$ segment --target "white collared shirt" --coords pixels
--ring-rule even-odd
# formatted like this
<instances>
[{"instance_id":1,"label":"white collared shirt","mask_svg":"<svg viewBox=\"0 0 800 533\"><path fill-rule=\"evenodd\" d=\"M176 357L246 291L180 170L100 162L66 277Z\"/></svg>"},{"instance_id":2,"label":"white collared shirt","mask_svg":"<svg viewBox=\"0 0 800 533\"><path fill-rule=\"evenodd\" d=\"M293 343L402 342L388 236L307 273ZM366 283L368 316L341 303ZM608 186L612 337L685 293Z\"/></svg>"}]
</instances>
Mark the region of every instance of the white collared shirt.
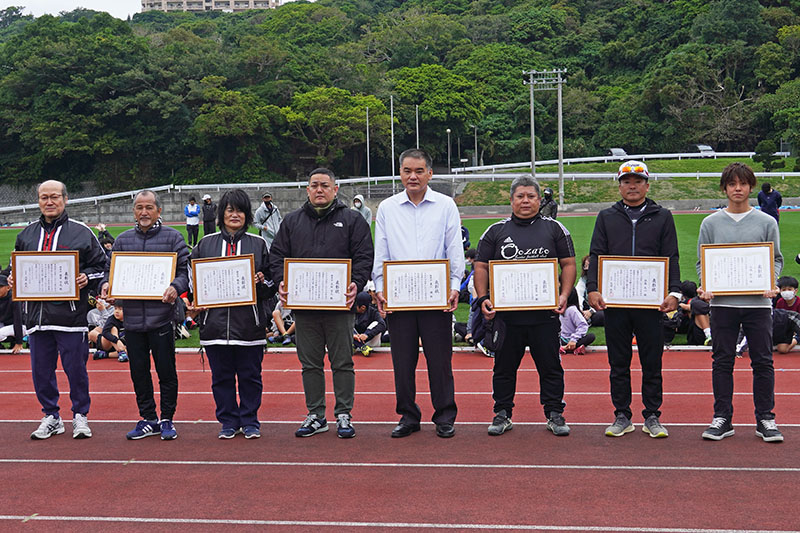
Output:
<instances>
[{"instance_id":1,"label":"white collared shirt","mask_svg":"<svg viewBox=\"0 0 800 533\"><path fill-rule=\"evenodd\" d=\"M416 206L409 198L405 190L383 201L378 207L375 230L375 255L372 276L377 291L383 291L383 262L390 260L419 260L450 259L451 290L458 290L465 268L464 252L461 237L461 223L457 206L451 198L427 187L423 200Z\"/></svg>"}]
</instances>

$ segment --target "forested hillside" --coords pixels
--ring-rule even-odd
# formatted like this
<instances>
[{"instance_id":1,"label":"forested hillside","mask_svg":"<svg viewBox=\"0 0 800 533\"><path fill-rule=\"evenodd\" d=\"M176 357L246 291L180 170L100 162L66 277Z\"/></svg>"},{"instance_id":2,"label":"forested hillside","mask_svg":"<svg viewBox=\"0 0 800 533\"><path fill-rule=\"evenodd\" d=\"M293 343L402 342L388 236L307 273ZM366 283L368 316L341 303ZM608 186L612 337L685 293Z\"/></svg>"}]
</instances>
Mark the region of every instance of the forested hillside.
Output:
<instances>
[{"instance_id":1,"label":"forested hillside","mask_svg":"<svg viewBox=\"0 0 800 533\"><path fill-rule=\"evenodd\" d=\"M33 19L15 7L0 11L0 181L9 183L58 178L68 182L96 180L105 191L165 183L289 180L319 164L329 165L342 175L365 175L366 110L369 106L372 175L389 174L390 94L394 101L397 151L415 145L415 105L419 105L421 144L442 161L447 157L447 128L451 128L452 157L472 158L476 124L480 158L487 163L529 159L529 95L523 69L568 68L564 99L565 157L596 155L615 145L632 152L675 151L701 141L719 150L751 150L760 139L786 139L800 145L800 0L474 0L320 0L314 3L294 2L277 9L242 13L170 14L149 11L126 21L84 10ZM555 156L556 108L554 91L536 93L537 156L546 158Z\"/></svg>"}]
</instances>

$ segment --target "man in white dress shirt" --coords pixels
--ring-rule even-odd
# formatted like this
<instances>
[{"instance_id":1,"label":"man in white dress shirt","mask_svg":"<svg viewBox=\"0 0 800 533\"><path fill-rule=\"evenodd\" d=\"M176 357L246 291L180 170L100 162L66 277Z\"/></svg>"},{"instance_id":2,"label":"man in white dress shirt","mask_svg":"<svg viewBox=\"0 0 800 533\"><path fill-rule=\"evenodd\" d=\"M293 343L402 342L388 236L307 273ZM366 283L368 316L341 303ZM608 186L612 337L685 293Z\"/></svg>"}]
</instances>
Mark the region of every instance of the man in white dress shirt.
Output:
<instances>
[{"instance_id":1,"label":"man in white dress shirt","mask_svg":"<svg viewBox=\"0 0 800 533\"><path fill-rule=\"evenodd\" d=\"M406 437L420 429L421 411L415 400L415 374L419 356L419 338L427 361L428 375L434 412L432 419L436 426L436 435L444 438L453 437L457 409L454 396L454 383L452 369L452 313L458 306L458 289L465 264L461 239L460 216L452 198L432 190L428 184L433 175L431 158L424 150L408 149L400 155L400 177L405 190L383 201L377 211L375 234L375 260L372 276L376 286L379 310L383 312L386 301L383 292L383 262L391 260L421 260L450 259L451 290L448 298L449 308L443 312L437 310L392 312L387 315L396 388L396 411L402 418L392 432L392 438Z\"/></svg>"}]
</instances>

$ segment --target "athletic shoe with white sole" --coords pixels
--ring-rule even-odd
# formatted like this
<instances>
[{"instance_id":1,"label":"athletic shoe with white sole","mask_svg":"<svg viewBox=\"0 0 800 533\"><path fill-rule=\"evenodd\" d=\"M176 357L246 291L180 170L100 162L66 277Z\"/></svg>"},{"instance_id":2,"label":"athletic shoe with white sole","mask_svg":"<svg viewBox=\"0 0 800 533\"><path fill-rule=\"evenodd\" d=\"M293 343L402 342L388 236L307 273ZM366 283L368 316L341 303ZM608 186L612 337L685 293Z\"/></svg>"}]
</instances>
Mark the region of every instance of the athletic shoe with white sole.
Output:
<instances>
[{"instance_id":1,"label":"athletic shoe with white sole","mask_svg":"<svg viewBox=\"0 0 800 533\"><path fill-rule=\"evenodd\" d=\"M615 437L620 437L627 433L634 431L635 427L631 422L626 415L621 413L616 415L614 423L606 428L605 433L606 436Z\"/></svg>"},{"instance_id":2,"label":"athletic shoe with white sole","mask_svg":"<svg viewBox=\"0 0 800 533\"><path fill-rule=\"evenodd\" d=\"M666 428L660 423L659 418L655 414L651 414L645 421L642 427L642 431L649 434L653 438L664 438L668 437L668 432Z\"/></svg>"},{"instance_id":3,"label":"athletic shoe with white sole","mask_svg":"<svg viewBox=\"0 0 800 533\"><path fill-rule=\"evenodd\" d=\"M129 440L136 440L151 436L160 435L160 429L157 420L139 420L135 428L126 434L126 438Z\"/></svg>"},{"instance_id":4,"label":"athletic shoe with white sole","mask_svg":"<svg viewBox=\"0 0 800 533\"><path fill-rule=\"evenodd\" d=\"M255 439L261 437L260 429L255 426L246 426L243 430L244 435L245 439Z\"/></svg>"},{"instance_id":5,"label":"athletic shoe with white sole","mask_svg":"<svg viewBox=\"0 0 800 533\"><path fill-rule=\"evenodd\" d=\"M235 437L239 433L239 429L229 428L222 428L219 433L218 436L219 439L231 439Z\"/></svg>"},{"instance_id":6,"label":"athletic shoe with white sole","mask_svg":"<svg viewBox=\"0 0 800 533\"><path fill-rule=\"evenodd\" d=\"M175 440L178 436L177 432L173 423L170 419L162 419L159 424L160 436L161 440Z\"/></svg>"},{"instance_id":7,"label":"athletic shoe with white sole","mask_svg":"<svg viewBox=\"0 0 800 533\"><path fill-rule=\"evenodd\" d=\"M559 436L568 436L570 432L570 428L566 423L562 413L556 412L551 412L549 418L547 422L547 429L551 431L554 435Z\"/></svg>"},{"instance_id":8,"label":"athletic shoe with white sole","mask_svg":"<svg viewBox=\"0 0 800 533\"><path fill-rule=\"evenodd\" d=\"M355 430L351 422L351 415L343 413L337 416L337 434L339 438L351 438L355 437Z\"/></svg>"},{"instance_id":9,"label":"athletic shoe with white sole","mask_svg":"<svg viewBox=\"0 0 800 533\"><path fill-rule=\"evenodd\" d=\"M295 435L297 437L309 437L316 434L328 431L329 427L325 418L319 418L314 414L309 414L301 425L301 427L296 430Z\"/></svg>"},{"instance_id":10,"label":"athletic shoe with white sole","mask_svg":"<svg viewBox=\"0 0 800 533\"><path fill-rule=\"evenodd\" d=\"M721 417L714 417L709 427L701 434L703 439L719 441L727 437L733 436L735 432L730 421L728 419Z\"/></svg>"},{"instance_id":11,"label":"athletic shoe with white sole","mask_svg":"<svg viewBox=\"0 0 800 533\"><path fill-rule=\"evenodd\" d=\"M57 434L61 434L65 432L64 424L62 419L53 415L48 415L43 417L39 426L30 436L31 439L36 440L43 440Z\"/></svg>"},{"instance_id":12,"label":"athletic shoe with white sole","mask_svg":"<svg viewBox=\"0 0 800 533\"><path fill-rule=\"evenodd\" d=\"M784 438L782 434L779 430L774 419L762 419L757 422L755 434L766 442L783 442Z\"/></svg>"},{"instance_id":13,"label":"athletic shoe with white sole","mask_svg":"<svg viewBox=\"0 0 800 533\"><path fill-rule=\"evenodd\" d=\"M494 436L502 435L504 433L513 429L512 419L507 416L507 412L503 409L495 415L491 424L488 428L488 434Z\"/></svg>"},{"instance_id":14,"label":"athletic shoe with white sole","mask_svg":"<svg viewBox=\"0 0 800 533\"><path fill-rule=\"evenodd\" d=\"M92 437L92 433L90 428L88 424L88 420L86 416L81 414L75 414L73 420L73 439L84 439Z\"/></svg>"}]
</instances>

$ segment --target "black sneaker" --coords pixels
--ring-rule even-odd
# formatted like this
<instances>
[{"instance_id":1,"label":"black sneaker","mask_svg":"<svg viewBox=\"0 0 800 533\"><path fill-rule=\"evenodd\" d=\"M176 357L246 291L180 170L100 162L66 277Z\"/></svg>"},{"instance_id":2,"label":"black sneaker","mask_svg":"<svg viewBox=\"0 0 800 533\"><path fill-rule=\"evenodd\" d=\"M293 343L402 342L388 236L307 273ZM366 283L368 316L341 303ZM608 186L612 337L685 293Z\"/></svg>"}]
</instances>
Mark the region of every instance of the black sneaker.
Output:
<instances>
[{"instance_id":1,"label":"black sneaker","mask_svg":"<svg viewBox=\"0 0 800 533\"><path fill-rule=\"evenodd\" d=\"M570 428L566 423L562 413L556 412L554 411L550 413L550 416L547 422L547 429L551 431L554 435L559 436L568 436L570 432Z\"/></svg>"},{"instance_id":2,"label":"black sneaker","mask_svg":"<svg viewBox=\"0 0 800 533\"><path fill-rule=\"evenodd\" d=\"M757 437L761 437L766 442L783 442L784 438L782 434L778 429L774 419L762 419L757 422L755 433Z\"/></svg>"},{"instance_id":3,"label":"black sneaker","mask_svg":"<svg viewBox=\"0 0 800 533\"><path fill-rule=\"evenodd\" d=\"M495 415L491 424L488 428L488 434L494 436L502 435L504 433L513 429L512 419L507 416L507 412L503 409Z\"/></svg>"},{"instance_id":4,"label":"black sneaker","mask_svg":"<svg viewBox=\"0 0 800 533\"><path fill-rule=\"evenodd\" d=\"M730 421L728 419L720 417L714 417L710 426L701 434L703 439L719 441L727 437L733 436L735 432Z\"/></svg>"}]
</instances>

